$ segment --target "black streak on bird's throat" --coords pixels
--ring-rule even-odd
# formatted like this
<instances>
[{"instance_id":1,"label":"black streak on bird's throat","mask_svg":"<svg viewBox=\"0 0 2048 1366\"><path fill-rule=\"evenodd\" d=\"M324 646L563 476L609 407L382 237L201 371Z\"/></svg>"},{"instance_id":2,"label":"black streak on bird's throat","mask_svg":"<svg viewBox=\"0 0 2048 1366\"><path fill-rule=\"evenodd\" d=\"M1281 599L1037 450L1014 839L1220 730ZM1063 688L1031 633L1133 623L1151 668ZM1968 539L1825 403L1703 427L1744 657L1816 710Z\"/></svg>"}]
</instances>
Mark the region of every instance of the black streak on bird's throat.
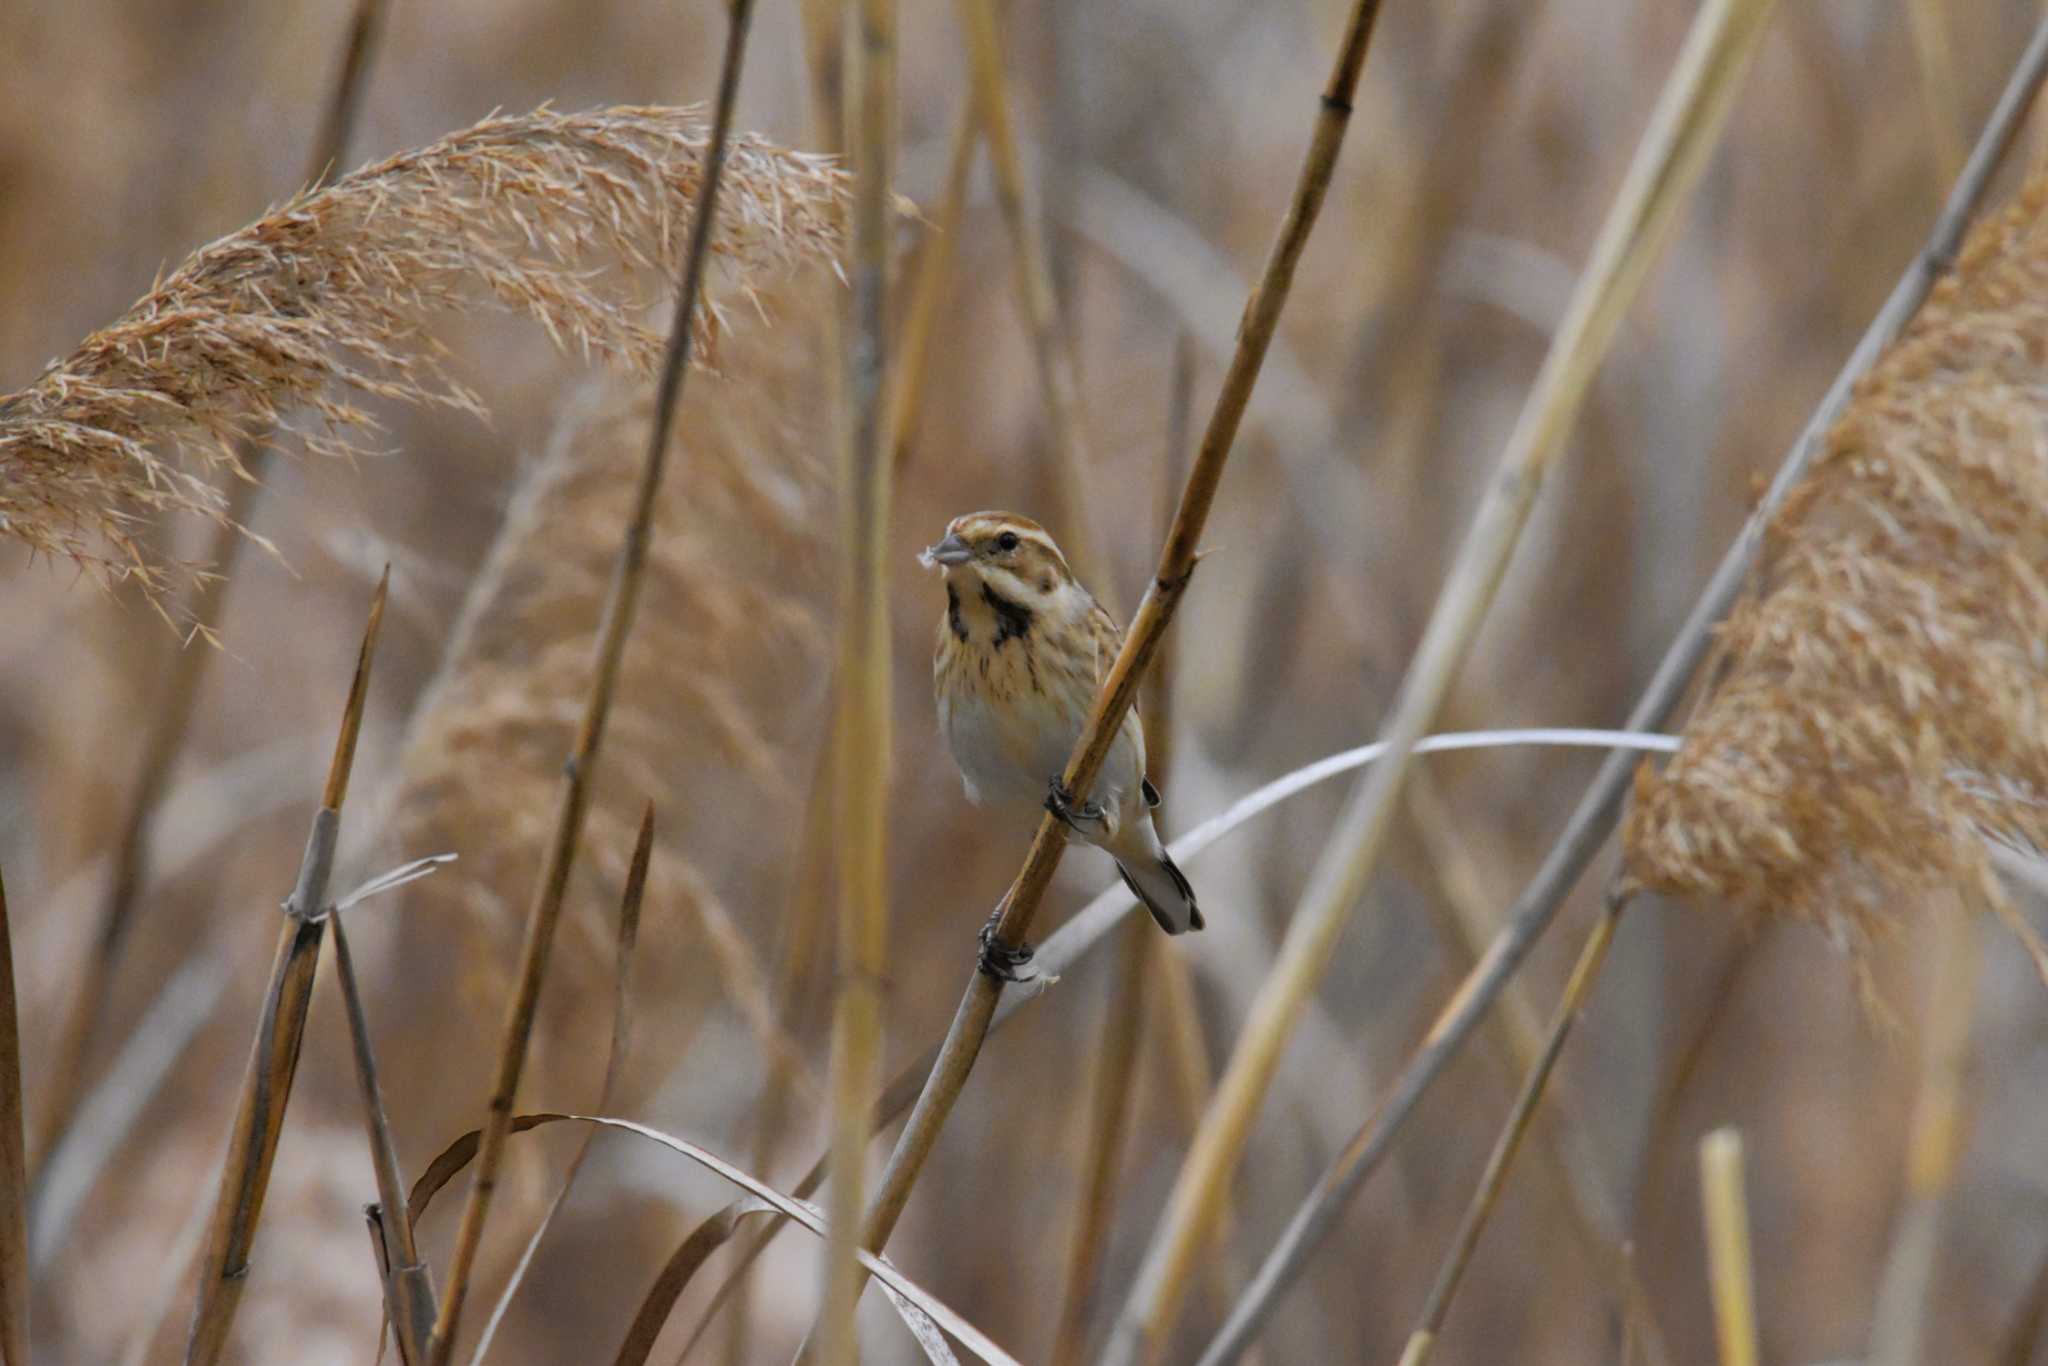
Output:
<instances>
[{"instance_id":1,"label":"black streak on bird's throat","mask_svg":"<svg viewBox=\"0 0 2048 1366\"><path fill-rule=\"evenodd\" d=\"M993 643L998 648L1010 639L1023 639L1030 633L1034 616L1030 609L1000 596L985 582L982 597L997 616L997 628Z\"/></svg>"},{"instance_id":2,"label":"black streak on bird's throat","mask_svg":"<svg viewBox=\"0 0 2048 1366\"><path fill-rule=\"evenodd\" d=\"M949 581L946 586L948 601L948 618L949 628L957 639L964 642L969 639L969 632L961 612L961 606L957 588Z\"/></svg>"}]
</instances>

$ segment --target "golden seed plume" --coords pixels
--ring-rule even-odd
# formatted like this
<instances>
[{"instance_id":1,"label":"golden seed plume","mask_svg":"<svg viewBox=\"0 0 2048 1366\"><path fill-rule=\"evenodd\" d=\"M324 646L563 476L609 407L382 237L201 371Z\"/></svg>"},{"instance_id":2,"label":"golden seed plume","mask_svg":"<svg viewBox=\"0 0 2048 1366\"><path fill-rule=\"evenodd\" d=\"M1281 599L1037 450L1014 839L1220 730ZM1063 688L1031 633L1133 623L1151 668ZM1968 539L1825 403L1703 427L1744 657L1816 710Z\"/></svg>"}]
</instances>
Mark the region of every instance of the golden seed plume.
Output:
<instances>
[{"instance_id":1,"label":"golden seed plume","mask_svg":"<svg viewBox=\"0 0 2048 1366\"><path fill-rule=\"evenodd\" d=\"M1985 835L2039 847L2048 843L2048 342L2048 177L2036 177L2007 208L1974 228L1951 276L1868 378L1772 527L1763 581L1722 630L1723 673L1667 767L1640 772L1624 835L1635 876L1659 891L1721 897L1748 909L1816 918L1853 943L1862 943L1902 899L1949 888L2005 913L2043 966L2039 939L2013 914L1994 875Z\"/></svg>"},{"instance_id":2,"label":"golden seed plume","mask_svg":"<svg viewBox=\"0 0 2048 1366\"><path fill-rule=\"evenodd\" d=\"M296 413L317 419L301 438L310 449L347 452L370 421L360 404L367 396L477 408L476 399L448 377L425 323L433 313L490 305L535 318L558 346L597 359L651 366L664 344L644 310L666 299L681 251L709 137L696 109L627 106L567 115L546 108L518 117L495 117L291 199L254 223L197 251L124 315L0 403L0 531L34 550L69 559L103 580L134 579L152 599L202 566L162 563L146 529L167 514L195 513L222 520L226 501L212 477L237 469L234 442ZM732 143L714 250L743 294L763 269L839 250L844 177L827 161L741 135ZM698 353L708 359L723 321L715 309L699 313Z\"/></svg>"}]
</instances>

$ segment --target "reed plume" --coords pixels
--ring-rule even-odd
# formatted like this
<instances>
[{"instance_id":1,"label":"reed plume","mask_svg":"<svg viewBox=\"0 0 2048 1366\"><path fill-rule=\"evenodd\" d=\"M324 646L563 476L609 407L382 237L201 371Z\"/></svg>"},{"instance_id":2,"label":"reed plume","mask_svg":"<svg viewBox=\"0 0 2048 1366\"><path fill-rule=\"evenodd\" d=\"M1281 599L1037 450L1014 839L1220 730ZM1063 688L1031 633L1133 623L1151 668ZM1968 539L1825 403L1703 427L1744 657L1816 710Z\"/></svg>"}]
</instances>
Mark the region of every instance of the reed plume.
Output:
<instances>
[{"instance_id":1,"label":"reed plume","mask_svg":"<svg viewBox=\"0 0 2048 1366\"><path fill-rule=\"evenodd\" d=\"M2042 965L2039 944L2002 895L1985 836L2038 848L2048 839L2048 415L2048 220L2048 177L2036 176L2007 208L1978 225L1921 314L1863 382L1813 467L1773 522L1761 582L1722 630L1722 675L1667 768L1640 770L1624 832L1632 872L1657 891L1719 897L1751 910L1813 918L1850 945L1863 945L1903 898L1953 888L2004 913Z\"/></svg>"},{"instance_id":2,"label":"reed plume","mask_svg":"<svg viewBox=\"0 0 2048 1366\"><path fill-rule=\"evenodd\" d=\"M376 398L478 409L478 400L451 377L427 324L432 314L487 305L533 317L562 349L650 369L664 342L644 317L677 267L709 136L694 108L619 107L566 115L545 107L526 116L495 117L291 199L254 223L197 251L121 317L0 404L0 531L35 551L70 560L104 581L135 580L152 600L206 567L164 561L145 529L171 513L226 520L226 499L213 477L241 473L234 443L294 415L310 419L299 439L312 451L350 453L374 424L363 402ZM766 269L837 250L842 176L828 161L743 135L733 142L714 249L743 294ZM711 360L723 317L715 307L699 315L697 354Z\"/></svg>"}]
</instances>

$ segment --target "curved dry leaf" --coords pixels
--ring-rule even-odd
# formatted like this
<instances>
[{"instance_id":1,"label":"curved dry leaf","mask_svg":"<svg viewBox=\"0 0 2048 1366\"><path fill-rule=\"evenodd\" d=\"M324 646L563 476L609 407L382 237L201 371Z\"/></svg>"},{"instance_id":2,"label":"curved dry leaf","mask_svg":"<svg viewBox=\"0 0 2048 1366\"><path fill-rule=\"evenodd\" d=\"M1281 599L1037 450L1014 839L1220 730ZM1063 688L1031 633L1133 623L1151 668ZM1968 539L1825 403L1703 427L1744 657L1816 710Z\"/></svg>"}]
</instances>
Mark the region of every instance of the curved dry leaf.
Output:
<instances>
[{"instance_id":1,"label":"curved dry leaf","mask_svg":"<svg viewBox=\"0 0 2048 1366\"><path fill-rule=\"evenodd\" d=\"M824 1236L825 1219L815 1206L785 1195L698 1145L637 1122L613 1117L546 1112L513 1116L509 1132L522 1133L551 1124L569 1122L591 1124L635 1134L689 1158L818 1236ZM891 1302L904 1301L952 1335L991 1366L1018 1366L1014 1359L953 1310L906 1277L886 1259L861 1250L859 1260L877 1280L895 1292ZM469 1130L436 1156L412 1189L412 1216L416 1222L433 1195L474 1159L479 1142L479 1131Z\"/></svg>"}]
</instances>

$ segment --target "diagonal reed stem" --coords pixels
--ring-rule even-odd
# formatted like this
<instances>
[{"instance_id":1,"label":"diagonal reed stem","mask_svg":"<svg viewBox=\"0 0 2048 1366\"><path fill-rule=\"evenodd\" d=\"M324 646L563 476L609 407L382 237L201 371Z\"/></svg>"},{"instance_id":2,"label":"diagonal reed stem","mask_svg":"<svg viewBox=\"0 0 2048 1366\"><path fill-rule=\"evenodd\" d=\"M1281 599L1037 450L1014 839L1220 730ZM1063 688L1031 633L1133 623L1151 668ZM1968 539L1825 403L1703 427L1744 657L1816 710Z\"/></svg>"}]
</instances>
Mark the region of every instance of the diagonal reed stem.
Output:
<instances>
[{"instance_id":1,"label":"diagonal reed stem","mask_svg":"<svg viewBox=\"0 0 2048 1366\"><path fill-rule=\"evenodd\" d=\"M255 1234L298 1063L325 926L326 893L368 691L368 683L390 584L387 570L373 599L321 802L313 818L297 881L283 906L285 918L224 1162L217 1200L200 1266L196 1300L185 1356L187 1366L213 1366L223 1352L249 1269Z\"/></svg>"},{"instance_id":2,"label":"diagonal reed stem","mask_svg":"<svg viewBox=\"0 0 2048 1366\"><path fill-rule=\"evenodd\" d=\"M1505 915L1505 927L1460 984L1423 1043L1403 1067L1386 1096L1316 1189L1338 1197L1304 1203L1200 1363L1208 1366L1234 1359L1334 1218L1341 1201L1374 1169L1425 1092L1460 1048L1544 930L1618 819L1624 794L1639 758L1618 752L1604 762L1531 881ZM2042 21L2018 63L1921 252L1913 259L1783 461L1771 485L1720 563L1628 718L1627 730L1654 731L1669 717L1712 642L1712 629L1732 606L1760 549L1767 526L1846 403L1855 383L1902 330L1950 263L1972 215L2023 124L2024 116L2048 72L2048 20Z\"/></svg>"},{"instance_id":3,"label":"diagonal reed stem","mask_svg":"<svg viewBox=\"0 0 2048 1366\"><path fill-rule=\"evenodd\" d=\"M594 645L592 674L579 727L559 790L553 831L527 919L518 985L508 1009L473 1182L465 1205L432 1343L431 1366L448 1366L502 1160L539 996L587 808L590 787L642 585L656 502L665 470L675 414L693 346L694 319L708 261L718 193L726 162L734 104L754 0L733 0L708 153L683 264L683 273L659 383L649 441L630 520L623 534Z\"/></svg>"},{"instance_id":4,"label":"diagonal reed stem","mask_svg":"<svg viewBox=\"0 0 2048 1366\"><path fill-rule=\"evenodd\" d=\"M1294 272L1327 192L1379 8L1378 0L1354 1L1294 194L1240 325L1238 341L1157 566L1062 779L1070 792L1088 793L1142 677L1193 575L1200 541L1235 437L1292 283ZM1001 994L1000 982L976 969L868 1210L863 1242L872 1250L884 1246L976 1060ZM1065 827L1049 816L1042 820L1024 865L999 905L994 937L1005 948L1021 947L1065 848Z\"/></svg>"},{"instance_id":5,"label":"diagonal reed stem","mask_svg":"<svg viewBox=\"0 0 2048 1366\"><path fill-rule=\"evenodd\" d=\"M1482 1177L1427 1298L1422 1315L1400 1358L1400 1366L1425 1366L1443 1326L1449 1307L1496 1203L1574 1023L1604 962L1628 898L1624 892L1609 895L1604 911L1582 949L1553 1018L1542 1049L1528 1075L1486 1165Z\"/></svg>"},{"instance_id":6,"label":"diagonal reed stem","mask_svg":"<svg viewBox=\"0 0 2048 1366\"><path fill-rule=\"evenodd\" d=\"M1261 1102L1296 1023L1332 959L1339 934L1367 889L1401 795L1410 759L1445 698L1497 594L1549 469L1566 442L1583 397L1716 143L1773 0L1715 0L1701 10L1662 94L1456 560L1452 565L1383 732L1390 753L1359 781L1309 881L1273 968L1260 988L1208 1116L1188 1156L1121 1320L1109 1360L1121 1363L1152 1359L1175 1321L1195 1250L1208 1237L1219 1199L1237 1168Z\"/></svg>"},{"instance_id":7,"label":"diagonal reed stem","mask_svg":"<svg viewBox=\"0 0 2048 1366\"><path fill-rule=\"evenodd\" d=\"M75 1115L87 1080L90 1056L115 993L113 984L143 892L150 862L150 826L187 734L202 684L215 652L188 643L167 661L117 843L108 894L95 932L93 952L54 1047L50 1099L46 1102L35 1145L37 1188ZM249 537L245 529L255 510L271 450L268 432L244 440L235 457L244 476L234 481L222 522L215 529L207 560L212 573L200 580L184 610L196 634L211 637L218 629L232 572ZM381 30L386 0L357 0L340 68L304 173L310 187L324 182L347 151Z\"/></svg>"}]
</instances>

